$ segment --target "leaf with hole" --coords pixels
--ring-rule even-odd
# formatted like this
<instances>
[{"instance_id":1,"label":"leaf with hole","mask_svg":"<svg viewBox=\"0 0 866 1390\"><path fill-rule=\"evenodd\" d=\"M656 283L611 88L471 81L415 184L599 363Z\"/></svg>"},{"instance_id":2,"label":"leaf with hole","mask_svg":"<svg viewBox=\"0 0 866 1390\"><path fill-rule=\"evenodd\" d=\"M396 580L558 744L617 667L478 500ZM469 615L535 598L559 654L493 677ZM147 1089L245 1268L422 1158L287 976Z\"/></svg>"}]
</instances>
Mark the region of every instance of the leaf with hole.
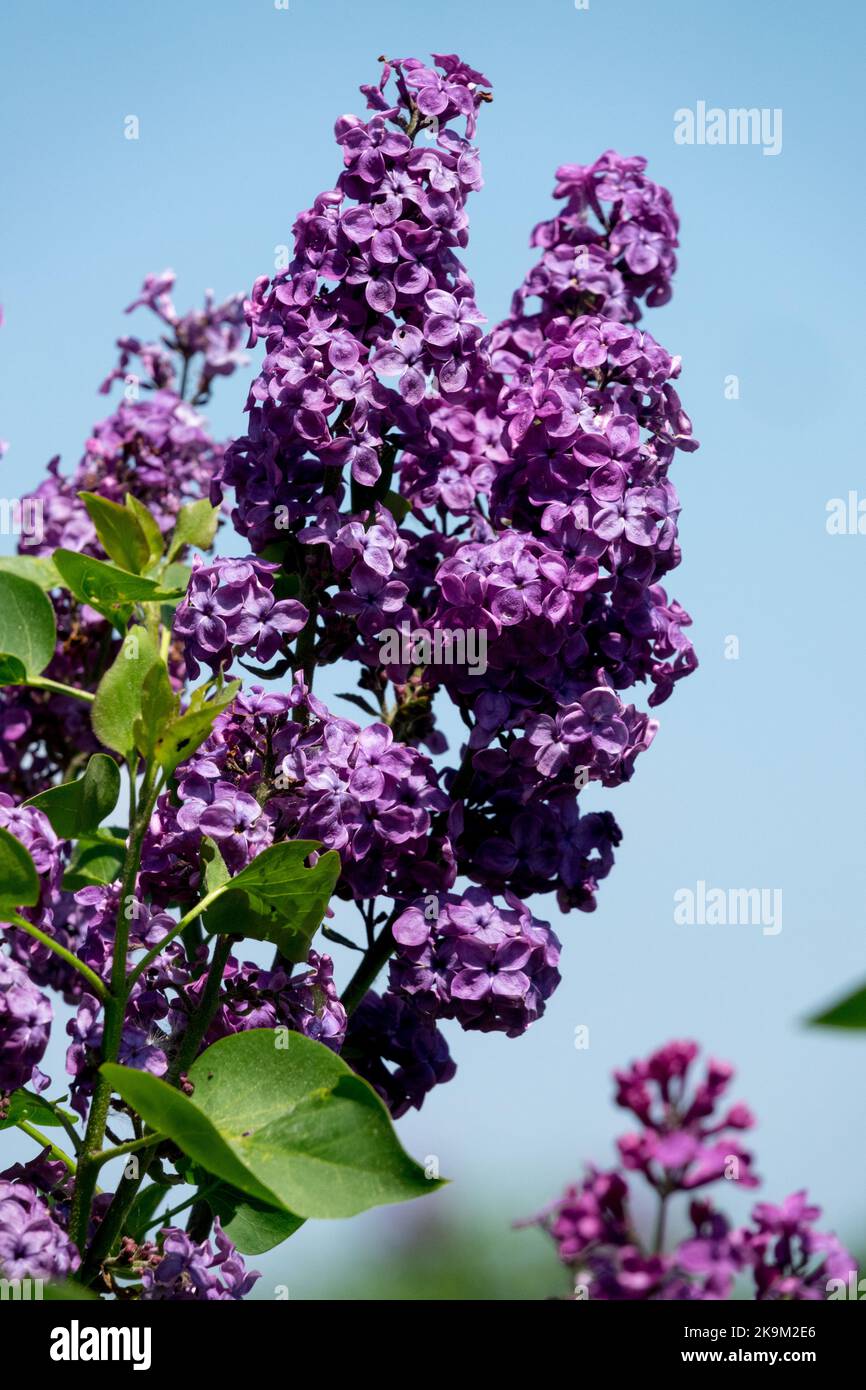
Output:
<instances>
[{"instance_id":1,"label":"leaf with hole","mask_svg":"<svg viewBox=\"0 0 866 1390\"><path fill-rule=\"evenodd\" d=\"M297 962L306 958L310 943L321 923L340 873L340 860L335 850L321 854L314 866L308 867L304 861L321 846L317 841L289 841L274 845L262 852L243 870L232 878L228 889L206 912L204 920L208 931L234 933L274 943L286 959Z\"/></svg>"}]
</instances>

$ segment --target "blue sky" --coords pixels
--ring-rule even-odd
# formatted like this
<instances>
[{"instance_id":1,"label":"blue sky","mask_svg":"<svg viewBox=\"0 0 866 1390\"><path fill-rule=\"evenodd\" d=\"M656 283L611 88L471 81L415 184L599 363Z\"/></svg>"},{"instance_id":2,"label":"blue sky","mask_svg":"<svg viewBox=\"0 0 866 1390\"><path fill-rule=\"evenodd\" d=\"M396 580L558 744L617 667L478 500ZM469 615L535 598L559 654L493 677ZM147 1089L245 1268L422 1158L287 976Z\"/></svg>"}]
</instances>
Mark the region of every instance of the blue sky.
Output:
<instances>
[{"instance_id":1,"label":"blue sky","mask_svg":"<svg viewBox=\"0 0 866 1390\"><path fill-rule=\"evenodd\" d=\"M863 278L856 264L865 208L861 177L863 9L855 4L592 0L586 12L567 0L413 6L391 0L292 0L286 12L266 0L161 1L44 7L8 0L0 32L6 62L0 98L4 203L0 268L0 434L11 441L1 492L14 497L36 482L53 452L71 467L92 424L108 411L95 389L114 359L113 339L131 323L121 316L146 271L174 267L183 308L209 286L223 296L269 271L295 217L339 172L333 118L362 108L357 86L376 77L376 57L455 50L491 77L495 98L478 127L487 186L472 202L469 261L483 311L497 320L529 263L528 230L549 213L556 164L589 161L607 147L648 156L651 176L671 189L682 220L680 267L672 304L647 316L646 327L684 361L681 393L703 447L676 465L684 561L670 588L692 614L701 667L661 710L662 732L629 786L604 796L625 837L594 916L549 914L564 943L564 981L541 1023L520 1041L451 1034L460 1073L400 1128L411 1151L438 1156L453 1185L433 1199L444 1211L501 1223L541 1205L588 1158L606 1161L622 1121L610 1106L609 1070L674 1036L694 1036L739 1068L737 1089L761 1118L755 1144L768 1198L804 1185L851 1242L866 1236L866 1200L859 1168L866 1137L862 1079L866 1039L805 1030L802 1017L866 975L863 846L862 586L866 536L826 534L826 502L866 486L857 421L863 383ZM784 928L675 926L672 894L701 880L712 886L781 888ZM676 145L673 112L697 104L782 109L783 149L773 158L753 146ZM375 1215L342 1226L309 1228L259 1266L298 1295L328 1260L357 1260L391 1218ZM235 377L220 390L210 416L219 434L239 432L245 385ZM124 117L139 117L140 140L123 139ZM574 1029L588 1024L591 1047L576 1051ZM739 638L739 659L724 659L726 637ZM727 376L739 377L739 399L725 399Z\"/></svg>"}]
</instances>

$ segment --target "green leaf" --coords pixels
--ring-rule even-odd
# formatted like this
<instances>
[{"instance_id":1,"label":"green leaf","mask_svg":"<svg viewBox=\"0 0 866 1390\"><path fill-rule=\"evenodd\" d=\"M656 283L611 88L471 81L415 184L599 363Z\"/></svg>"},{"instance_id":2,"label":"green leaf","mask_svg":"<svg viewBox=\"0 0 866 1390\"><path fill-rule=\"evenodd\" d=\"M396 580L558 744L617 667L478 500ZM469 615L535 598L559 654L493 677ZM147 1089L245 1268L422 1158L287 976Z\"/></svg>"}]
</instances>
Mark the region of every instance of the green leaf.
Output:
<instances>
[{"instance_id":1,"label":"green leaf","mask_svg":"<svg viewBox=\"0 0 866 1390\"><path fill-rule=\"evenodd\" d=\"M40 676L54 656L56 638L56 627L53 607L47 595L36 583L8 571L0 571L0 657L12 657L21 663L28 677ZM7 663L6 668L7 679L11 669Z\"/></svg>"},{"instance_id":2,"label":"green leaf","mask_svg":"<svg viewBox=\"0 0 866 1390\"><path fill-rule=\"evenodd\" d=\"M273 1207L249 1197L224 1183L207 1191L206 1199L215 1215L219 1217L224 1231L242 1254L256 1256L264 1253L283 1243L304 1224L304 1220L290 1212Z\"/></svg>"},{"instance_id":3,"label":"green leaf","mask_svg":"<svg viewBox=\"0 0 866 1390\"><path fill-rule=\"evenodd\" d=\"M49 1282L44 1285L42 1296L45 1301L68 1301L73 1302L100 1301L97 1295L82 1285L71 1279L57 1283Z\"/></svg>"},{"instance_id":4,"label":"green leaf","mask_svg":"<svg viewBox=\"0 0 866 1390\"><path fill-rule=\"evenodd\" d=\"M262 1203L307 1219L349 1217L376 1205L402 1201L431 1192L441 1183L425 1178L423 1170L402 1150L384 1105L374 1091L328 1048L298 1033L256 1028L221 1039L197 1059L188 1073L195 1090L190 1098L148 1073L108 1063L101 1068L115 1090L154 1128L169 1135L181 1149L209 1172Z\"/></svg>"},{"instance_id":5,"label":"green leaf","mask_svg":"<svg viewBox=\"0 0 866 1390\"><path fill-rule=\"evenodd\" d=\"M305 959L311 941L319 927L340 873L339 855L334 851L323 853L312 868L306 866L304 860L321 845L314 841L291 841L277 844L265 850L231 880L229 890L206 911L205 923L209 931L234 933L272 942L289 961Z\"/></svg>"},{"instance_id":6,"label":"green leaf","mask_svg":"<svg viewBox=\"0 0 866 1390\"><path fill-rule=\"evenodd\" d=\"M116 806L120 792L120 771L114 759L105 754L97 753L91 757L82 777L74 781L49 788L29 799L25 804L44 811L57 834L63 839L72 839L95 830Z\"/></svg>"},{"instance_id":7,"label":"green leaf","mask_svg":"<svg viewBox=\"0 0 866 1390\"><path fill-rule=\"evenodd\" d=\"M0 1115L0 1130L13 1127L22 1121L32 1121L42 1128L61 1127L62 1123L58 1113L58 1102L50 1102L38 1095L22 1088L11 1094L5 1116ZM74 1120L67 1112L59 1112L66 1114L67 1119Z\"/></svg>"},{"instance_id":8,"label":"green leaf","mask_svg":"<svg viewBox=\"0 0 866 1390\"><path fill-rule=\"evenodd\" d=\"M61 586L62 580L51 559L45 556L15 556L0 556L0 572L8 572L34 583L45 592Z\"/></svg>"},{"instance_id":9,"label":"green leaf","mask_svg":"<svg viewBox=\"0 0 866 1390\"><path fill-rule=\"evenodd\" d=\"M40 884L36 869L30 854L21 842L6 830L0 827L0 921L8 921L15 916L16 909L34 905L40 900Z\"/></svg>"},{"instance_id":10,"label":"green leaf","mask_svg":"<svg viewBox=\"0 0 866 1390\"><path fill-rule=\"evenodd\" d=\"M129 614L136 603L161 602L181 598L183 591L164 588L160 582L125 570L87 556L59 548L53 555L53 559L65 585L79 601L90 605L122 629L126 624Z\"/></svg>"},{"instance_id":11,"label":"green leaf","mask_svg":"<svg viewBox=\"0 0 866 1390\"><path fill-rule=\"evenodd\" d=\"M808 1021L811 1025L849 1029L866 1029L866 984L852 994L840 1000Z\"/></svg>"},{"instance_id":12,"label":"green leaf","mask_svg":"<svg viewBox=\"0 0 866 1390\"><path fill-rule=\"evenodd\" d=\"M220 514L220 508L211 506L206 498L183 506L180 511L168 551L168 559L173 560L185 546L192 546L204 550L210 549L216 533Z\"/></svg>"},{"instance_id":13,"label":"green leaf","mask_svg":"<svg viewBox=\"0 0 866 1390\"><path fill-rule=\"evenodd\" d=\"M241 687L241 682L236 680L227 684L209 700L204 699L205 688L201 687L193 693L188 709L174 720L155 740L153 753L159 765L170 775L180 763L189 757L210 734L215 718L232 702Z\"/></svg>"},{"instance_id":14,"label":"green leaf","mask_svg":"<svg viewBox=\"0 0 866 1390\"><path fill-rule=\"evenodd\" d=\"M94 835L81 837L77 841L69 864L63 876L62 885L65 890L74 892L81 888L96 884L100 885L110 884L120 878L125 857L125 848Z\"/></svg>"},{"instance_id":15,"label":"green leaf","mask_svg":"<svg viewBox=\"0 0 866 1390\"><path fill-rule=\"evenodd\" d=\"M98 494L82 491L77 494L84 503L103 548L111 561L125 571L138 575L142 574L149 562L151 550L149 542L137 518L132 509L118 504Z\"/></svg>"},{"instance_id":16,"label":"green leaf","mask_svg":"<svg viewBox=\"0 0 866 1390\"><path fill-rule=\"evenodd\" d=\"M125 505L134 515L145 537L148 547L148 567L153 564L162 557L164 550L164 539L158 523L147 507L136 498L133 494L128 492L125 497Z\"/></svg>"},{"instance_id":17,"label":"green leaf","mask_svg":"<svg viewBox=\"0 0 866 1390\"><path fill-rule=\"evenodd\" d=\"M203 868L204 890L208 894L223 886L229 882L231 876L216 842L207 836L202 836L201 859Z\"/></svg>"},{"instance_id":18,"label":"green leaf","mask_svg":"<svg viewBox=\"0 0 866 1390\"><path fill-rule=\"evenodd\" d=\"M133 731L135 745L145 758L152 758L162 731L176 719L179 706L179 700L173 689L165 663L160 659L148 672L142 685L141 702L141 714L134 722Z\"/></svg>"},{"instance_id":19,"label":"green leaf","mask_svg":"<svg viewBox=\"0 0 866 1390\"><path fill-rule=\"evenodd\" d=\"M27 685L27 673L23 664L17 657L6 655L0 655L0 687L23 685Z\"/></svg>"},{"instance_id":20,"label":"green leaf","mask_svg":"<svg viewBox=\"0 0 866 1390\"><path fill-rule=\"evenodd\" d=\"M160 659L154 644L145 627L135 627L126 636L117 657L100 682L91 710L92 727L101 743L124 756L130 755L135 745L134 726L141 713L143 686L148 673Z\"/></svg>"}]
</instances>

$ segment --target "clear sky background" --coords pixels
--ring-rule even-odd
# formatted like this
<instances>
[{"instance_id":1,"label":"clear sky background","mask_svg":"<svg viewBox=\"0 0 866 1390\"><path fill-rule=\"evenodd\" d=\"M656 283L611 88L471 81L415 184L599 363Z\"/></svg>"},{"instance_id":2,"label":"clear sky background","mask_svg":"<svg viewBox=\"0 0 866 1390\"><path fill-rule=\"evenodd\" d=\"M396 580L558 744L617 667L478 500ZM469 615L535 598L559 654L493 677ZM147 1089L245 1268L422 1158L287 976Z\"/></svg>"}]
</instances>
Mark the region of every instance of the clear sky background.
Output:
<instances>
[{"instance_id":1,"label":"clear sky background","mask_svg":"<svg viewBox=\"0 0 866 1390\"><path fill-rule=\"evenodd\" d=\"M826 534L826 502L866 486L860 430L863 370L862 7L850 0L592 0L586 12L567 0L411 4L388 0L292 0L286 12L266 0L99 0L50 6L7 0L0 30L2 132L0 434L11 441L0 491L12 498L36 483L54 452L71 468L92 425L110 409L94 390L114 360L113 339L132 324L121 316L146 271L175 268L181 309L211 285L220 297L271 271L275 244L289 242L292 220L340 171L333 118L363 108L357 84L377 78L376 56L456 51L492 78L495 98L478 127L486 187L472 198L469 262L482 308L495 322L529 264L530 226L551 213L553 173L559 162L589 162L607 147L648 156L651 177L671 188L683 225L674 300L644 323L684 364L681 393L703 447L676 463L684 560L670 587L692 614L701 667L661 710L662 730L631 784L596 800L617 813L625 838L595 914L564 917L541 901L564 941L563 982L542 1021L522 1040L450 1033L460 1072L399 1128L415 1155L436 1154L453 1185L428 1201L443 1215L490 1231L543 1204L586 1160L609 1161L613 1136L628 1126L610 1104L609 1071L675 1036L693 1036L738 1067L737 1090L761 1119L754 1141L768 1199L805 1185L849 1242L865 1240L866 1037L808 1030L803 1016L866 977L863 844L864 536ZM307 1227L281 1251L254 1263L301 1298L417 1216L406 1212ZM783 150L675 145L673 112L697 104L782 108ZM701 880L714 887L782 888L784 928L675 926L672 894ZM236 376L219 390L210 414L218 435L240 432L245 383ZM124 117L139 117L140 140L123 139ZM590 1027L590 1049L574 1049L576 1026ZM739 400L725 399L725 377L739 377ZM739 638L739 660L725 660L726 637ZM62 1027L53 1066L62 1075Z\"/></svg>"}]
</instances>

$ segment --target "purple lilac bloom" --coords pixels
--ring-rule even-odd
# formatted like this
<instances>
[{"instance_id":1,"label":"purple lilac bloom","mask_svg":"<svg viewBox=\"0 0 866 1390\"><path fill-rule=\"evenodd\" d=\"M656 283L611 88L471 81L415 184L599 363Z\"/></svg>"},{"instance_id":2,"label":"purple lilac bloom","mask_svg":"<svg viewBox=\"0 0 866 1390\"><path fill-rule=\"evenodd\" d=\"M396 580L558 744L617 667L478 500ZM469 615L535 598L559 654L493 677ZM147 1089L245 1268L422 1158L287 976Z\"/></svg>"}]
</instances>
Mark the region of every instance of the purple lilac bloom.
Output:
<instances>
[{"instance_id":1,"label":"purple lilac bloom","mask_svg":"<svg viewBox=\"0 0 866 1390\"><path fill-rule=\"evenodd\" d=\"M71 1241L53 1217L49 1207L32 1187L22 1182L0 1180L0 1275L7 1279L40 1278L50 1280L62 1280L79 1268L80 1256Z\"/></svg>"},{"instance_id":2,"label":"purple lilac bloom","mask_svg":"<svg viewBox=\"0 0 866 1390\"><path fill-rule=\"evenodd\" d=\"M48 1042L53 1013L49 1000L32 982L21 964L0 952L0 1093L13 1091L24 1086L34 1078L34 1070L44 1055ZM37 1074L38 1090L48 1082Z\"/></svg>"},{"instance_id":3,"label":"purple lilac bloom","mask_svg":"<svg viewBox=\"0 0 866 1390\"><path fill-rule=\"evenodd\" d=\"M291 838L316 840L341 854L341 887L354 898L372 897L385 888L404 894L410 886L449 887L454 871L449 842L433 823L449 806L429 759L412 747L397 743L386 724L374 724L365 729L331 714L323 704L307 692L299 674L290 694L265 695L258 686L239 696L215 721L213 733L190 761L177 769L178 806L167 796L160 799L142 855L143 886L163 904L186 900L197 889L202 834L210 834L217 840L228 865L235 873L268 844Z\"/></svg>"},{"instance_id":4,"label":"purple lilac bloom","mask_svg":"<svg viewBox=\"0 0 866 1390\"><path fill-rule=\"evenodd\" d=\"M256 560L218 559L208 566L196 557L186 596L176 612L173 634L183 640L186 669L194 679L200 675L200 663L207 664L214 673L230 665L234 656L243 655L260 663L267 663L282 649L286 641L302 629L309 615L305 607L294 599L274 600L272 574L277 567Z\"/></svg>"},{"instance_id":5,"label":"purple lilac bloom","mask_svg":"<svg viewBox=\"0 0 866 1390\"><path fill-rule=\"evenodd\" d=\"M219 1004L203 1044L207 1046L223 1037L249 1029L287 1027L340 1052L346 1034L347 1016L333 982L333 963L330 957L310 950L307 967L296 974L288 964L267 970L248 962L241 964L233 957L229 958L223 978ZM204 973L184 990L185 1012L173 1011L172 1020L179 1032L183 1031L186 1008L194 1007L200 997L206 978Z\"/></svg>"},{"instance_id":6,"label":"purple lilac bloom","mask_svg":"<svg viewBox=\"0 0 866 1390\"><path fill-rule=\"evenodd\" d=\"M791 1195L779 1206L759 1202L752 1211L751 1225L735 1228L704 1194L691 1196L695 1189L724 1178L752 1187L758 1182L733 1134L754 1124L752 1114L741 1102L721 1109L733 1073L730 1065L709 1059L699 1081L691 1076L699 1046L691 1041L674 1041L615 1075L617 1104L633 1113L644 1127L640 1136L626 1136L618 1141L624 1171L589 1168L584 1178L537 1217L518 1225L539 1225L553 1240L560 1260L570 1271L574 1298L628 1301L731 1299L739 1283L751 1278L755 1300L817 1300L833 1297L834 1286L846 1290L856 1262L835 1236L815 1230L821 1209L809 1203L804 1190ZM661 1204L651 1249L642 1229L646 1219L636 1211L630 1180L636 1171L642 1173ZM688 1218L691 1229L666 1249L664 1239L666 1207L677 1194L689 1194Z\"/></svg>"},{"instance_id":7,"label":"purple lilac bloom","mask_svg":"<svg viewBox=\"0 0 866 1390\"><path fill-rule=\"evenodd\" d=\"M457 1070L443 1035L429 1015L418 1008L414 1000L399 996L389 991L381 996L370 990L350 1018L343 1055L352 1068L373 1086L396 1120L411 1108L420 1109L426 1096L435 1086L452 1080Z\"/></svg>"},{"instance_id":8,"label":"purple lilac bloom","mask_svg":"<svg viewBox=\"0 0 866 1390\"><path fill-rule=\"evenodd\" d=\"M390 989L394 994L411 999L420 1012L435 1018L455 1018L466 1030L501 1031L512 1037L518 1036L543 1013L546 1001L559 983L559 942L548 925L535 919L523 903L509 894L507 908L499 908L485 889L469 888L463 897L448 893L406 910L394 923L393 934L398 946L391 964Z\"/></svg>"},{"instance_id":9,"label":"purple lilac bloom","mask_svg":"<svg viewBox=\"0 0 866 1390\"><path fill-rule=\"evenodd\" d=\"M177 1301L229 1301L242 1299L252 1288L260 1276L257 1271L247 1271L243 1259L223 1231L218 1218L214 1222L213 1246L209 1240L196 1244L181 1228L167 1227L160 1234L161 1253L148 1261L142 1273L141 1298L147 1301L171 1299Z\"/></svg>"}]
</instances>

